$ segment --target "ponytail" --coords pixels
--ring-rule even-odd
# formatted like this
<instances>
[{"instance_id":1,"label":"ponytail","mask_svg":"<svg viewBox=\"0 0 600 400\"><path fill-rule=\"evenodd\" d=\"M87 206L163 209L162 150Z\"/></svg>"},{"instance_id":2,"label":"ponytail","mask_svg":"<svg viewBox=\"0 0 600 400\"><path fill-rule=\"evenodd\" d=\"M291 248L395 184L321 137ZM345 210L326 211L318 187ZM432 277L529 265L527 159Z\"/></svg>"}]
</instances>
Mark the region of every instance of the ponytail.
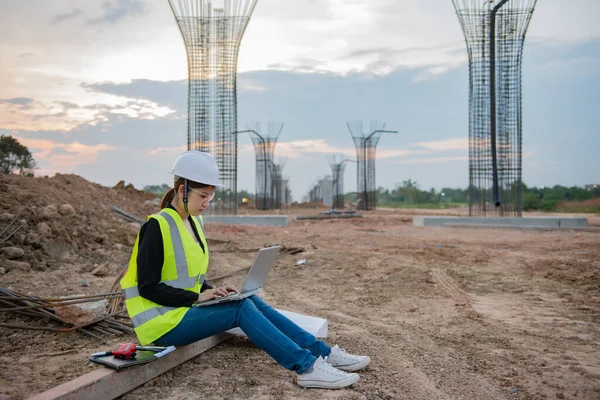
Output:
<instances>
[{"instance_id":1,"label":"ponytail","mask_svg":"<svg viewBox=\"0 0 600 400\"><path fill-rule=\"evenodd\" d=\"M168 204L172 202L175 196L175 190L174 188L170 188L163 196L160 203L160 208L161 210L165 208Z\"/></svg>"}]
</instances>

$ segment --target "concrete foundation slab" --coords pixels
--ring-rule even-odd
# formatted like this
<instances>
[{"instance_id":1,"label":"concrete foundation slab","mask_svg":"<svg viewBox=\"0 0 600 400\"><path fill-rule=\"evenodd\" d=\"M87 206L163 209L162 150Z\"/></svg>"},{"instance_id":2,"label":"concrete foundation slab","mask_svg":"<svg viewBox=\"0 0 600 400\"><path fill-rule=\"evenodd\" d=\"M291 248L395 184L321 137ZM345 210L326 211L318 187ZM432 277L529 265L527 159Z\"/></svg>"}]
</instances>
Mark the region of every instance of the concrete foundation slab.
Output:
<instances>
[{"instance_id":1,"label":"concrete foundation slab","mask_svg":"<svg viewBox=\"0 0 600 400\"><path fill-rule=\"evenodd\" d=\"M320 214L318 215L305 215L307 216L302 215L294 216L295 220L308 220L329 219L333 219L356 218L361 218L364 216L360 214Z\"/></svg>"},{"instance_id":2,"label":"concrete foundation slab","mask_svg":"<svg viewBox=\"0 0 600 400\"><path fill-rule=\"evenodd\" d=\"M433 216L413 216L413 225L422 227L435 226L435 227L448 226L504 227L521 228L551 228L555 229L566 228L581 228L589 226L587 218L572 218L550 217L540 217L502 218L494 217L490 218L472 217L455 217Z\"/></svg>"},{"instance_id":3,"label":"concrete foundation slab","mask_svg":"<svg viewBox=\"0 0 600 400\"><path fill-rule=\"evenodd\" d=\"M218 223L230 225L256 225L265 226L288 227L288 220L287 216L269 215L261 215L229 216L211 216L203 216L204 223Z\"/></svg>"}]
</instances>

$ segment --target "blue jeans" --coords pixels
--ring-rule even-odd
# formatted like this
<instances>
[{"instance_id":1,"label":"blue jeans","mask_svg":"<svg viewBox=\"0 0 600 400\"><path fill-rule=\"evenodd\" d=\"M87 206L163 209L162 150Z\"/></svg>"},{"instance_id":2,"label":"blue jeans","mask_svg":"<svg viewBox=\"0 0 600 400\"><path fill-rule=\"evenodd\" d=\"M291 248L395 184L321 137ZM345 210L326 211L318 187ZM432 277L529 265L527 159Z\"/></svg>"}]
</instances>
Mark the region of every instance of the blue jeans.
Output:
<instances>
[{"instance_id":1,"label":"blue jeans","mask_svg":"<svg viewBox=\"0 0 600 400\"><path fill-rule=\"evenodd\" d=\"M266 352L284 368L302 373L310 369L318 356L328 356L331 350L326 344L301 328L263 301L260 297L254 295L240 301L234 301L206 307L191 307L182 320L176 327L154 342L159 345L165 346L169 345L180 346L186 345L236 327L240 327L253 343Z\"/></svg>"}]
</instances>

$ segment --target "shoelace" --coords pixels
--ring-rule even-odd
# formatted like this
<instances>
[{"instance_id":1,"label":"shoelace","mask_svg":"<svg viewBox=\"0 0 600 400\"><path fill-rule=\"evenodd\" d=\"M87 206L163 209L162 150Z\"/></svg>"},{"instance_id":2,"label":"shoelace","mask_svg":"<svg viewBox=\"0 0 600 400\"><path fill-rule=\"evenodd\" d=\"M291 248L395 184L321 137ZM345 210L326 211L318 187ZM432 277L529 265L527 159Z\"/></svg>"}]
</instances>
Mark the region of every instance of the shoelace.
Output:
<instances>
[{"instance_id":1,"label":"shoelace","mask_svg":"<svg viewBox=\"0 0 600 400\"><path fill-rule=\"evenodd\" d=\"M323 367L322 371L326 373L327 374L337 376L342 376L347 375L347 373L339 370L329 364L326 363L326 358L324 358L325 362L322 363Z\"/></svg>"},{"instance_id":2,"label":"shoelace","mask_svg":"<svg viewBox=\"0 0 600 400\"><path fill-rule=\"evenodd\" d=\"M348 360L352 360L353 358L353 356L347 353L347 351L343 348L339 348L338 346L338 354L337 354L340 358Z\"/></svg>"},{"instance_id":3,"label":"shoelace","mask_svg":"<svg viewBox=\"0 0 600 400\"><path fill-rule=\"evenodd\" d=\"M328 364L327 365L325 372L330 375L337 376L343 376L347 375L345 372L338 370L332 366Z\"/></svg>"}]
</instances>

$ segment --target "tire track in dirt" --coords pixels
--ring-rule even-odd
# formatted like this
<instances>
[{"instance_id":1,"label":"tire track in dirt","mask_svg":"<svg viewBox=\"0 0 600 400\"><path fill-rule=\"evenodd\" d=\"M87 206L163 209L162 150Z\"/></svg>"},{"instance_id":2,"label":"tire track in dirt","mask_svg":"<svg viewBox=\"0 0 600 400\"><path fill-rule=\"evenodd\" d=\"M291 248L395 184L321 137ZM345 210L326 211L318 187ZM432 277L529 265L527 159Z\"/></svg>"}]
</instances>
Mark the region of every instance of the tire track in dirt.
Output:
<instances>
[{"instance_id":1,"label":"tire track in dirt","mask_svg":"<svg viewBox=\"0 0 600 400\"><path fill-rule=\"evenodd\" d=\"M542 298L540 295L531 296L514 294L509 297L498 297L490 298L469 293L460 288L453 278L449 276L445 271L436 268L430 271L433 279L445 293L453 299L459 306L463 306L462 312L469 317L476 318L487 317L498 321L504 325L521 326L543 324L547 321L555 321L560 318L558 310L553 305L551 300Z\"/></svg>"},{"instance_id":2,"label":"tire track in dirt","mask_svg":"<svg viewBox=\"0 0 600 400\"><path fill-rule=\"evenodd\" d=\"M439 284L442 289L451 297L456 300L464 303L472 307L473 301L473 296L469 294L460 288L451 277L448 276L443 270L437 269L431 270L431 274L435 282Z\"/></svg>"},{"instance_id":3,"label":"tire track in dirt","mask_svg":"<svg viewBox=\"0 0 600 400\"><path fill-rule=\"evenodd\" d=\"M451 298L460 303L468 306L479 314L499 320L503 323L523 326L527 320L530 324L551 324L556 325L581 323L571 311L567 312L560 307L560 300L537 293L525 293L521 294L513 293L508 299L504 296L500 298L496 297L492 300L488 298L468 293L459 287L456 282L441 269L432 269L431 274L433 279Z\"/></svg>"}]
</instances>

